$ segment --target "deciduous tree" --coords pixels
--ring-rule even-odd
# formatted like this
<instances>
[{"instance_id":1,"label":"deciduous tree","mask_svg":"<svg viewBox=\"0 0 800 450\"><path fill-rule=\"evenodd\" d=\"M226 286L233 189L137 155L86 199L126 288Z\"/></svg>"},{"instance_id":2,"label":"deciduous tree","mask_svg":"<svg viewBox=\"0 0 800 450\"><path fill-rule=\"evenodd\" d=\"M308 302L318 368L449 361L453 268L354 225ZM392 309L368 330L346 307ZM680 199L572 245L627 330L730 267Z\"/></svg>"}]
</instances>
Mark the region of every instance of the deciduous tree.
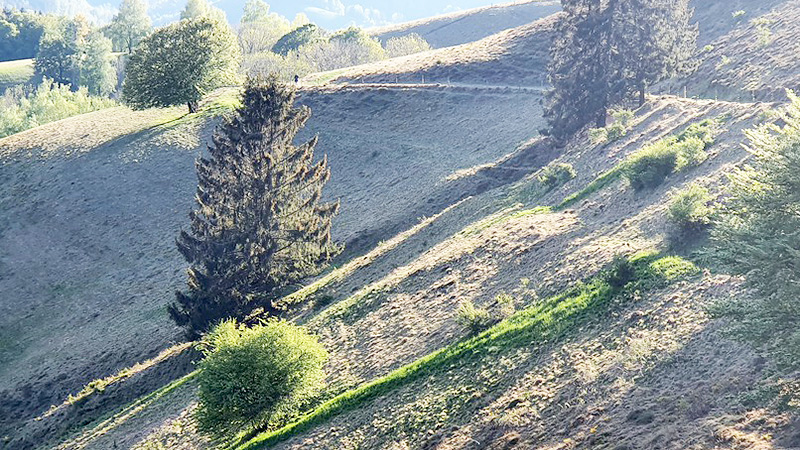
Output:
<instances>
[{"instance_id":1,"label":"deciduous tree","mask_svg":"<svg viewBox=\"0 0 800 450\"><path fill-rule=\"evenodd\" d=\"M109 37L114 41L115 48L121 51L126 51L131 54L140 41L149 34L152 28L150 17L147 14L147 6L143 0L123 0L118 14L113 18L111 23L108 28Z\"/></svg>"},{"instance_id":2,"label":"deciduous tree","mask_svg":"<svg viewBox=\"0 0 800 450\"><path fill-rule=\"evenodd\" d=\"M187 104L190 112L196 112L199 101L203 95L213 89L236 81L240 55L236 38L228 25L206 17L193 20L185 20L157 30L142 41L128 60L122 98L134 108L160 107Z\"/></svg>"}]
</instances>

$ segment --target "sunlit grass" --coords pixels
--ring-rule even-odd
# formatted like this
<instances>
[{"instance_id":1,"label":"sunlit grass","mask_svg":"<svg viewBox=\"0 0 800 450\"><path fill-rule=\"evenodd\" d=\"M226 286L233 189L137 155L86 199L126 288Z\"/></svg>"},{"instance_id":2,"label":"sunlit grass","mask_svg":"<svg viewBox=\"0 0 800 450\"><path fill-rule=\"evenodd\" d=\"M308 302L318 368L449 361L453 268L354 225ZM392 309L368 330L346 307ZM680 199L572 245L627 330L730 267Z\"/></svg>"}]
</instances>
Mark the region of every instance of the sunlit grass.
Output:
<instances>
[{"instance_id":1,"label":"sunlit grass","mask_svg":"<svg viewBox=\"0 0 800 450\"><path fill-rule=\"evenodd\" d=\"M387 394L420 378L441 371L450 370L491 353L549 342L564 336L580 322L590 317L596 317L614 304L626 301L643 291L665 286L677 280L697 274L699 270L694 264L679 257L671 256L663 257L653 253L637 255L625 261L633 269L629 279L620 287L609 281L616 269L611 268L561 294L549 298L510 317L476 336L445 347L381 377L332 398L298 420L282 428L263 433L244 443L245 437L233 447L241 449L251 449L264 448L294 436L339 414L355 409L371 399Z\"/></svg>"},{"instance_id":2,"label":"sunlit grass","mask_svg":"<svg viewBox=\"0 0 800 450\"><path fill-rule=\"evenodd\" d=\"M0 94L7 88L14 85L28 83L34 74L33 59L23 59L19 60L0 62Z\"/></svg>"}]
</instances>

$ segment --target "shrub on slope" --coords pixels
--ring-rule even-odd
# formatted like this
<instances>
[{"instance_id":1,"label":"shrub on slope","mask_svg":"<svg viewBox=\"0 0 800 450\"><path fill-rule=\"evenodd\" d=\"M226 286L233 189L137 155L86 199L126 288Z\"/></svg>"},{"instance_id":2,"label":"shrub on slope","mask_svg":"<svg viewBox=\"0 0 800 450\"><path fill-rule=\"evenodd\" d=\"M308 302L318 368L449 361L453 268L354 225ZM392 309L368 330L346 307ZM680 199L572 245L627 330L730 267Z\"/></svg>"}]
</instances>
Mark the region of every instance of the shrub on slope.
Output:
<instances>
[{"instance_id":1,"label":"shrub on slope","mask_svg":"<svg viewBox=\"0 0 800 450\"><path fill-rule=\"evenodd\" d=\"M199 363L199 408L197 414L198 422L202 429L219 434L223 434L249 423L262 423L289 417L321 389L324 377L323 367L327 359L327 353L320 343L303 329L284 321L271 321L250 329L231 320L221 323L200 342L205 358Z\"/></svg>"},{"instance_id":2,"label":"shrub on slope","mask_svg":"<svg viewBox=\"0 0 800 450\"><path fill-rule=\"evenodd\" d=\"M625 168L622 173L635 190L640 190L657 187L671 174L702 163L707 157L705 150L713 141L715 124L710 119L690 126L683 132L675 136L670 136L644 148L627 159Z\"/></svg>"}]
</instances>

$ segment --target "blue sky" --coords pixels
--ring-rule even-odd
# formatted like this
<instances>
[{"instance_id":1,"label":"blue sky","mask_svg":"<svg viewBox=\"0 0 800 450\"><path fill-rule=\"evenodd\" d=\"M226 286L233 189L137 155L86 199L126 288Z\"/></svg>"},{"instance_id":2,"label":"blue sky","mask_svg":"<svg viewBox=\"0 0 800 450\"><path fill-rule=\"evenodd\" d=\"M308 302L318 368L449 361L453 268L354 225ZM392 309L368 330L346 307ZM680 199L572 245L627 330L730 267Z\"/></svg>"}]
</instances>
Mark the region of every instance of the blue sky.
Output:
<instances>
[{"instance_id":1,"label":"blue sky","mask_svg":"<svg viewBox=\"0 0 800 450\"><path fill-rule=\"evenodd\" d=\"M365 27L384 25L422 18L462 9L467 9L499 2L490 0L308 0L303 1L291 0L266 1L272 6L272 11L277 12L291 19L298 13L303 12L315 23L329 29L335 29L353 25ZM82 14L99 24L106 22L113 16L120 1L116 0L0 0L0 5L21 7L69 15ZM176 19L185 2L181 0L149 0L149 12L157 25L162 25ZM238 23L245 0L209 0L216 6L224 10L232 23Z\"/></svg>"}]
</instances>

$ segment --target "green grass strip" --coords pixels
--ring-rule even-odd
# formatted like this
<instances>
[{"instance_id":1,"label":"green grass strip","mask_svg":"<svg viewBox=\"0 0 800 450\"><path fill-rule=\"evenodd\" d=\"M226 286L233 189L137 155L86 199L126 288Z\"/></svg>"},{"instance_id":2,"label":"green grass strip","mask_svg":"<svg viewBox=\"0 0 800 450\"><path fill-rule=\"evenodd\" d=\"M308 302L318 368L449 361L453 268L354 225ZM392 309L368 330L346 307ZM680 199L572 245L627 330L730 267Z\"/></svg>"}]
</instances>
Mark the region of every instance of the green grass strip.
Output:
<instances>
[{"instance_id":1,"label":"green grass strip","mask_svg":"<svg viewBox=\"0 0 800 450\"><path fill-rule=\"evenodd\" d=\"M613 168L597 177L584 188L581 190L570 195L554 208L554 210L559 211L585 199L594 193L610 185L618 180L622 177L625 166L625 162L623 162L618 164Z\"/></svg>"},{"instance_id":2,"label":"green grass strip","mask_svg":"<svg viewBox=\"0 0 800 450\"><path fill-rule=\"evenodd\" d=\"M370 400L383 395L443 368L449 369L457 362L463 364L486 354L498 352L502 350L545 343L557 339L565 334L579 322L615 301L627 299L630 293L664 286L678 279L693 275L699 272L695 265L678 257L664 257L650 253L616 262L614 267L596 276L586 283L582 283L562 294L550 298L541 304L530 307L501 322L476 336L440 349L386 375L333 398L298 420L282 428L262 433L235 448L248 450L264 448L295 436L337 415L354 409ZM624 283L619 287L613 286L618 278L623 276Z\"/></svg>"}]
</instances>

